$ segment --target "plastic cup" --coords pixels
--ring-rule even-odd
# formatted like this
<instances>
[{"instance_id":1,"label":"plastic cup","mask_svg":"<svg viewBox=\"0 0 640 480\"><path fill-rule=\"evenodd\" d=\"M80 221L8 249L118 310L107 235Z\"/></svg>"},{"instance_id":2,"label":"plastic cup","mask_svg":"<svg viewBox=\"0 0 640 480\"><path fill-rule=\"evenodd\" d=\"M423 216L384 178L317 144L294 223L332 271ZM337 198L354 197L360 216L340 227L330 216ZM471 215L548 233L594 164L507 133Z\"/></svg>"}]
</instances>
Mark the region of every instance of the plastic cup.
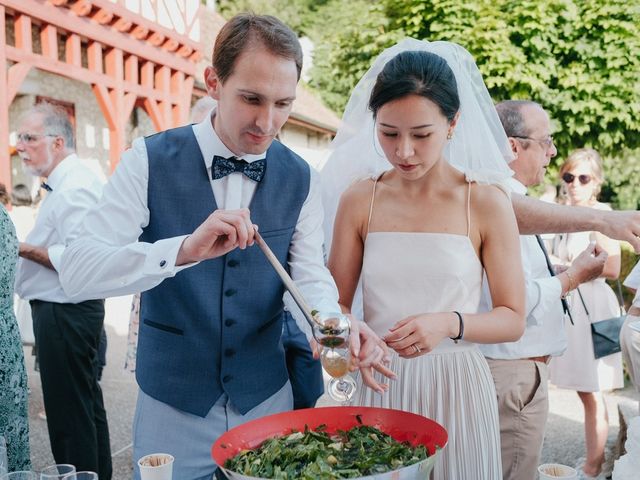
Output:
<instances>
[{"instance_id":1,"label":"plastic cup","mask_svg":"<svg viewBox=\"0 0 640 480\"><path fill-rule=\"evenodd\" d=\"M171 454L158 453L147 455L138 460L138 466L140 470L141 480L172 480L174 458Z\"/></svg>"},{"instance_id":2,"label":"plastic cup","mask_svg":"<svg viewBox=\"0 0 640 480\"><path fill-rule=\"evenodd\" d=\"M538 467L539 480L556 480L560 479L565 480L577 480L578 476L577 470L571 467L565 465L552 463L554 464L545 464Z\"/></svg>"},{"instance_id":3,"label":"plastic cup","mask_svg":"<svg viewBox=\"0 0 640 480\"><path fill-rule=\"evenodd\" d=\"M40 476L40 480L61 480L65 476L71 473L76 473L76 467L70 464L58 464L47 467L41 471Z\"/></svg>"},{"instance_id":4,"label":"plastic cup","mask_svg":"<svg viewBox=\"0 0 640 480\"><path fill-rule=\"evenodd\" d=\"M1 476L0 475L0 479L5 480L38 480L38 477L36 473L31 471L16 471L14 472L8 473Z\"/></svg>"}]
</instances>

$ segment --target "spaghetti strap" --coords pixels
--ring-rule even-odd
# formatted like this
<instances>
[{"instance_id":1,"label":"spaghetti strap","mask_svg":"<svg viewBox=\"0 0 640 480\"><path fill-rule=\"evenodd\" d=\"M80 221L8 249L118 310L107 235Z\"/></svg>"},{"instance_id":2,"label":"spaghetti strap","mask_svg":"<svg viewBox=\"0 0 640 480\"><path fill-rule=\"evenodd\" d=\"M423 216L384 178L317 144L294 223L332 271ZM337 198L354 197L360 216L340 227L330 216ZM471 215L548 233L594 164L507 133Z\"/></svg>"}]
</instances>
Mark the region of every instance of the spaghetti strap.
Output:
<instances>
[{"instance_id":1,"label":"spaghetti strap","mask_svg":"<svg viewBox=\"0 0 640 480\"><path fill-rule=\"evenodd\" d=\"M466 207L467 213L467 237L471 236L470 235L471 227L471 218L470 207L471 185L471 181L467 181L468 185L467 203Z\"/></svg>"},{"instance_id":2,"label":"spaghetti strap","mask_svg":"<svg viewBox=\"0 0 640 480\"><path fill-rule=\"evenodd\" d=\"M372 215L375 197L375 195L377 184L379 180L382 176L384 172L377 176L374 180L374 181L371 198L368 218L366 231L368 236Z\"/></svg>"}]
</instances>

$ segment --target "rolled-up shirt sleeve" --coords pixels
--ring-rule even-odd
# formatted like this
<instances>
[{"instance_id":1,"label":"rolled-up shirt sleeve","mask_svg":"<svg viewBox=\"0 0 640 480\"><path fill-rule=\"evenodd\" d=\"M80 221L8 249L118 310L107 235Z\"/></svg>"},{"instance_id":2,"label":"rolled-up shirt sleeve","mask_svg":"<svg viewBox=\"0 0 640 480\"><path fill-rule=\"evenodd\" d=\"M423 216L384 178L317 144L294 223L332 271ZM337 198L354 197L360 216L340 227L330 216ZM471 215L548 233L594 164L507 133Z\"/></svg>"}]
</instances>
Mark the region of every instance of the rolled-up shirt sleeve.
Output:
<instances>
[{"instance_id":1,"label":"rolled-up shirt sleeve","mask_svg":"<svg viewBox=\"0 0 640 480\"><path fill-rule=\"evenodd\" d=\"M636 290L640 290L640 262L638 262L631 271L625 279L623 283L626 287L631 288Z\"/></svg>"},{"instance_id":2,"label":"rolled-up shirt sleeve","mask_svg":"<svg viewBox=\"0 0 640 480\"><path fill-rule=\"evenodd\" d=\"M521 244L522 262L525 279L526 300L525 309L527 325L541 325L548 318L557 318L557 315L549 315L549 312L557 311L561 303L562 286L560 280L556 277L549 276L547 268L539 246L533 236L520 236Z\"/></svg>"},{"instance_id":3,"label":"rolled-up shirt sleeve","mask_svg":"<svg viewBox=\"0 0 640 480\"><path fill-rule=\"evenodd\" d=\"M301 209L300 215L291 242L288 262L292 278L300 290L310 308L324 312L340 312L337 288L329 271L325 265L323 247L324 239L323 226L323 208L321 200L319 177L312 168L309 193ZM292 306L292 299L286 302L297 324L306 335L310 337L310 329L300 310Z\"/></svg>"},{"instance_id":4,"label":"rolled-up shirt sleeve","mask_svg":"<svg viewBox=\"0 0 640 480\"><path fill-rule=\"evenodd\" d=\"M526 282L526 320L528 325L540 325L544 322L546 318L555 318L555 315L549 315L549 312L557 309L561 301L560 298L562 291L562 287L560 281L555 277L548 277L531 280Z\"/></svg>"},{"instance_id":5,"label":"rolled-up shirt sleeve","mask_svg":"<svg viewBox=\"0 0 640 480\"><path fill-rule=\"evenodd\" d=\"M86 216L73 241L64 248L59 269L60 280L65 293L76 301L135 293L150 289L190 265L177 267L175 264L178 252L186 236L165 239L152 243L138 242L138 238L150 220L147 202L148 166L146 147L143 139L138 139L133 142L132 148L123 153L120 163L105 188L101 199Z\"/></svg>"}]
</instances>

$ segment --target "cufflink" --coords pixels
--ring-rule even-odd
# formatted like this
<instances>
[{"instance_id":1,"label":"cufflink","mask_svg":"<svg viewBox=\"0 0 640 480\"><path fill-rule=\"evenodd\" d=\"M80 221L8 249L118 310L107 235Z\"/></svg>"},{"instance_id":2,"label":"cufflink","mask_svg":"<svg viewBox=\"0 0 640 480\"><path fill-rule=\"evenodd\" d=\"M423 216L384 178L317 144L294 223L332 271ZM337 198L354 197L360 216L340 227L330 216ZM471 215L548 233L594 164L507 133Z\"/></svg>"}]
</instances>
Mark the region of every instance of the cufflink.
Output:
<instances>
[{"instance_id":1,"label":"cufflink","mask_svg":"<svg viewBox=\"0 0 640 480\"><path fill-rule=\"evenodd\" d=\"M166 265L166 261L164 260L162 260L159 264L159 265L161 268L165 266Z\"/></svg>"}]
</instances>

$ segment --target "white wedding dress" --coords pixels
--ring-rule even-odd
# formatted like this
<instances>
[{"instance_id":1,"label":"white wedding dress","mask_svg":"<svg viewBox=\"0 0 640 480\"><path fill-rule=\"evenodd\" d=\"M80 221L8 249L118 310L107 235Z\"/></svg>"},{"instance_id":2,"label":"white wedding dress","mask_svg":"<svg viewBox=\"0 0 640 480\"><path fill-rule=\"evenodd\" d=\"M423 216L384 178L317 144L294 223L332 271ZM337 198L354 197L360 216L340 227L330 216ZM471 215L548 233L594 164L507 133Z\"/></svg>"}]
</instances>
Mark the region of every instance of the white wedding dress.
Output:
<instances>
[{"instance_id":1,"label":"white wedding dress","mask_svg":"<svg viewBox=\"0 0 640 480\"><path fill-rule=\"evenodd\" d=\"M434 470L434 480L502 480L498 412L494 383L487 363L475 344L463 341L456 343L446 338L431 352L413 359L403 359L393 352L390 368L397 374L397 379L390 381L389 391L381 395L359 383L353 404L397 409L413 412L435 420L446 428L449 436L448 444L437 461ZM458 311L462 313L477 313L480 302L483 276L483 267L469 237L464 235L443 233L369 232L365 241L362 274L362 281L365 322L380 336L384 336L396 322L414 314Z\"/></svg>"}]
</instances>

